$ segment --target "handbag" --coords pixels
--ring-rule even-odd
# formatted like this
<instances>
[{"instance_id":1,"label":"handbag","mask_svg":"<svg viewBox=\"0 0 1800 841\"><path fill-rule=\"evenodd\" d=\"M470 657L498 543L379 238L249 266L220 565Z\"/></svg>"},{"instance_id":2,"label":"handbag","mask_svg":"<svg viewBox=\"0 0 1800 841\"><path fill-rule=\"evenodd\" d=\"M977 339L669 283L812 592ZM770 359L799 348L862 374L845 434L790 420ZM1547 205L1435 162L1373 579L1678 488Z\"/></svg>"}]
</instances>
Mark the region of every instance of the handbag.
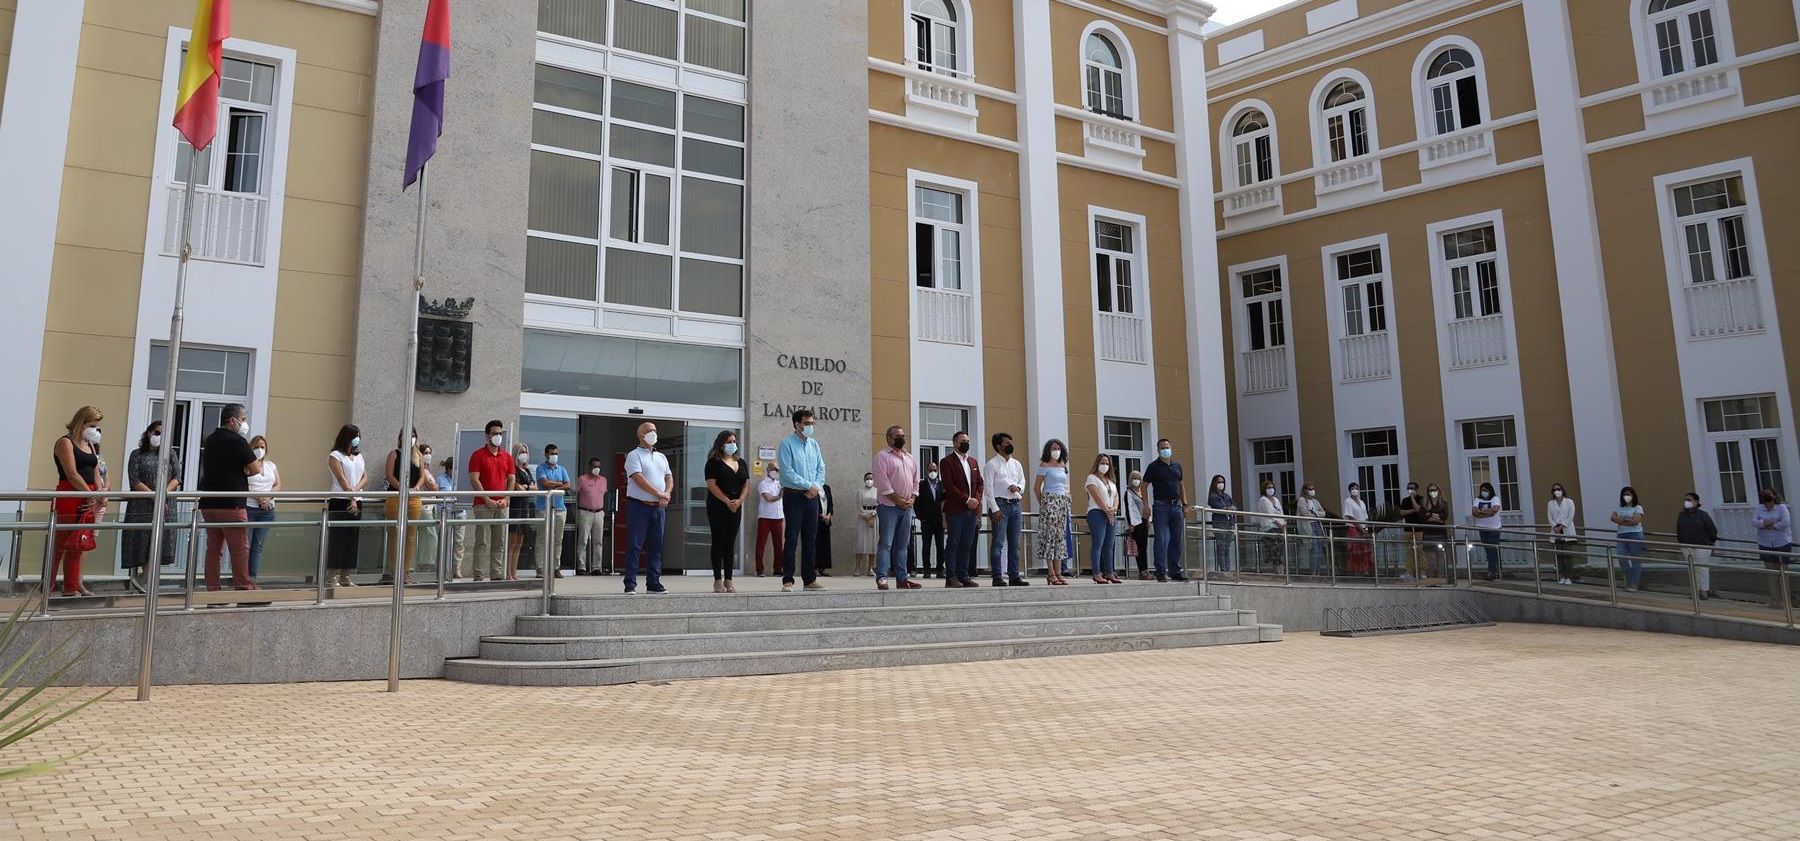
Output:
<instances>
[{"instance_id":1,"label":"handbag","mask_svg":"<svg viewBox=\"0 0 1800 841\"><path fill-rule=\"evenodd\" d=\"M80 529L72 531L66 539L64 545L66 549L81 552L93 551L97 544L95 531L91 529ZM77 524L92 524L96 522L96 511L90 506L82 506L79 510L76 520Z\"/></svg>"}]
</instances>

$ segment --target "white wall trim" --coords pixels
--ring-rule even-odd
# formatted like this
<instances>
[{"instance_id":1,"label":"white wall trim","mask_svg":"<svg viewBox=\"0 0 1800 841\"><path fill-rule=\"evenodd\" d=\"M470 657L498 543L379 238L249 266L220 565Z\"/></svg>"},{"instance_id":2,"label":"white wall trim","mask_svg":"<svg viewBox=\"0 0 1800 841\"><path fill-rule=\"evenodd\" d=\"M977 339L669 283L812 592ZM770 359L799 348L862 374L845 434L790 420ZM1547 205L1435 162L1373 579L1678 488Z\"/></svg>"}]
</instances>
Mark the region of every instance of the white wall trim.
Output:
<instances>
[{"instance_id":1,"label":"white wall trim","mask_svg":"<svg viewBox=\"0 0 1800 841\"><path fill-rule=\"evenodd\" d=\"M985 374L982 308L980 184L974 181L911 168L907 169L907 275L909 371L909 427L915 431L914 439L918 439L920 403L969 406L971 411L972 434L985 427ZM914 195L918 186L936 187L961 194L964 200L965 256L965 290L971 297L972 345L962 346L936 342L922 342L919 338L917 268L914 224L918 219ZM964 372L962 376L947 378L942 374L949 369Z\"/></svg>"},{"instance_id":2,"label":"white wall trim","mask_svg":"<svg viewBox=\"0 0 1800 841\"><path fill-rule=\"evenodd\" d=\"M1157 421L1158 398L1155 373L1154 328L1150 315L1150 287L1155 281L1151 271L1153 263L1149 245L1148 217L1138 213L1090 204L1086 208L1087 269L1091 328L1093 338L1095 376L1094 391L1101 432L1096 452L1105 450L1104 418L1109 415L1122 418L1147 419L1146 433ZM1123 224L1133 229L1133 314L1142 320L1142 339L1145 344L1145 360L1141 364L1103 359L1099 351L1100 315L1094 256L1097 252L1095 222L1101 220Z\"/></svg>"},{"instance_id":3,"label":"white wall trim","mask_svg":"<svg viewBox=\"0 0 1800 841\"><path fill-rule=\"evenodd\" d=\"M1418 52L1414 62L1412 74L1413 108L1415 119L1415 140L1425 140L1439 136L1435 130L1434 111L1428 96L1430 88L1425 77L1430 59L1441 50L1457 46L1470 52L1476 63L1475 74L1478 101L1482 118L1481 126L1486 127L1494 116L1489 100L1488 84L1486 78L1487 63L1478 43L1461 35L1446 35L1435 39Z\"/></svg>"},{"instance_id":4,"label":"white wall trim","mask_svg":"<svg viewBox=\"0 0 1800 841\"><path fill-rule=\"evenodd\" d=\"M1713 67L1720 69L1740 70L1800 53L1800 41L1774 46L1727 61L1723 60ZM1635 95L1662 84L1662 79L1653 79L1583 96L1577 102L1584 108Z\"/></svg>"},{"instance_id":5,"label":"white wall trim","mask_svg":"<svg viewBox=\"0 0 1800 841\"><path fill-rule=\"evenodd\" d=\"M1132 178L1165 187L1180 188L1182 183L1179 179L1160 174L1129 169L1102 161L1068 153L1058 152L1057 157L1058 163L1109 174Z\"/></svg>"},{"instance_id":6,"label":"white wall trim","mask_svg":"<svg viewBox=\"0 0 1800 841\"><path fill-rule=\"evenodd\" d=\"M1309 127L1313 153L1313 170L1323 169L1363 157L1373 158L1378 165L1383 156L1379 139L1376 96L1376 90L1366 75L1352 67L1340 67L1322 76L1313 88L1307 102ZM1329 146L1322 96L1335 84L1346 80L1353 81L1360 85L1364 92L1363 109L1366 115L1369 152L1361 156L1351 154L1342 161L1330 161ZM1350 142L1346 132L1346 144Z\"/></svg>"},{"instance_id":7,"label":"white wall trim","mask_svg":"<svg viewBox=\"0 0 1800 841\"><path fill-rule=\"evenodd\" d=\"M1057 3L1082 10L1114 22L1131 26L1160 35L1167 34L1169 28L1081 0L1053 0ZM1172 9L1158 8L1156 4L1135 0L1113 0L1124 5L1154 14L1168 15L1173 13Z\"/></svg>"},{"instance_id":8,"label":"white wall trim","mask_svg":"<svg viewBox=\"0 0 1800 841\"><path fill-rule=\"evenodd\" d=\"M1212 71L1219 86L1228 86L1299 61L1391 32L1477 2L1482 0L1415 0L1265 50L1258 54ZM1420 31L1404 33L1346 54L1335 56L1320 65L1296 70L1284 75L1258 81L1254 87L1262 87L1283 80L1289 76L1313 71L1322 66L1335 66L1370 52L1518 5L1523 0L1511 0ZM1259 18L1253 18L1212 34L1213 39L1226 38ZM1292 13L1291 7L1281 7L1265 15ZM1221 96L1240 95L1244 90L1233 90Z\"/></svg>"},{"instance_id":9,"label":"white wall trim","mask_svg":"<svg viewBox=\"0 0 1800 841\"><path fill-rule=\"evenodd\" d=\"M1020 102L1018 109L1020 211L1027 423L1027 441L1042 441L1052 437L1067 438L1069 430L1068 387L1063 355L1065 327L1060 203L1054 81L1057 73L1049 0L1017 0L1014 9L1014 46Z\"/></svg>"},{"instance_id":10,"label":"white wall trim","mask_svg":"<svg viewBox=\"0 0 1800 841\"><path fill-rule=\"evenodd\" d=\"M1296 212L1268 222L1238 228L1234 227L1220 234L1220 238L1226 238L1321 216L1348 211L1435 190L1443 189L1459 184L1482 180L1540 166L1542 162L1542 156L1534 156L1499 165L1456 180L1437 183L1423 182L1406 187L1387 190L1375 196L1340 206L1318 207L1309 210Z\"/></svg>"},{"instance_id":11,"label":"white wall trim","mask_svg":"<svg viewBox=\"0 0 1800 841\"><path fill-rule=\"evenodd\" d=\"M1019 100L1016 92L978 82L971 78L961 79L933 73L906 65L871 56L868 60L868 66L878 71L907 78L928 80L956 85L967 89L979 96L1015 104Z\"/></svg>"},{"instance_id":12,"label":"white wall trim","mask_svg":"<svg viewBox=\"0 0 1800 841\"><path fill-rule=\"evenodd\" d=\"M1218 145L1221 182L1231 185L1230 190L1271 183L1278 183L1282 176L1280 160L1279 131L1275 110L1262 99L1250 98L1235 103L1225 114L1219 125ZM1232 133L1233 125L1248 110L1259 110L1268 121L1271 154L1272 180L1241 184L1237 174L1236 141Z\"/></svg>"},{"instance_id":13,"label":"white wall trim","mask_svg":"<svg viewBox=\"0 0 1800 841\"><path fill-rule=\"evenodd\" d=\"M374 16L379 14L380 6L378 0L297 0L302 3Z\"/></svg>"},{"instance_id":14,"label":"white wall trim","mask_svg":"<svg viewBox=\"0 0 1800 841\"><path fill-rule=\"evenodd\" d=\"M1020 151L1020 146L1017 142L976 133L966 132L914 120L902 115L871 108L869 112L869 119L873 122L973 143L1016 153Z\"/></svg>"},{"instance_id":15,"label":"white wall trim","mask_svg":"<svg viewBox=\"0 0 1800 841\"><path fill-rule=\"evenodd\" d=\"M1590 155L1635 144L1709 128L1800 106L1800 94L1740 107L1728 114L1703 123L1687 123L1658 128L1649 128L1628 134L1591 142L1585 145L1585 151Z\"/></svg>"},{"instance_id":16,"label":"white wall trim","mask_svg":"<svg viewBox=\"0 0 1800 841\"><path fill-rule=\"evenodd\" d=\"M1433 137L1371 150L1370 154L1381 160L1419 150L1433 142ZM1305 181L1329 169L1335 168L1335 164L1323 166L1310 166L1304 169L1280 174L1271 182L1262 182L1268 184L1283 185ZM1514 114L1484 122L1483 127L1490 132L1539 119L1538 112L1534 110ZM1214 195L1213 199L1223 199L1230 191L1220 191ZM1439 186L1435 181L1431 186Z\"/></svg>"},{"instance_id":17,"label":"white wall trim","mask_svg":"<svg viewBox=\"0 0 1800 841\"><path fill-rule=\"evenodd\" d=\"M974 21L968 0L943 0L950 5L957 16L956 21L957 54L960 66L955 69L958 77L973 80L975 76L975 56L973 30ZM911 18L911 0L899 4L906 62L910 63L916 54L918 47ZM939 72L931 75L944 75Z\"/></svg>"}]
</instances>

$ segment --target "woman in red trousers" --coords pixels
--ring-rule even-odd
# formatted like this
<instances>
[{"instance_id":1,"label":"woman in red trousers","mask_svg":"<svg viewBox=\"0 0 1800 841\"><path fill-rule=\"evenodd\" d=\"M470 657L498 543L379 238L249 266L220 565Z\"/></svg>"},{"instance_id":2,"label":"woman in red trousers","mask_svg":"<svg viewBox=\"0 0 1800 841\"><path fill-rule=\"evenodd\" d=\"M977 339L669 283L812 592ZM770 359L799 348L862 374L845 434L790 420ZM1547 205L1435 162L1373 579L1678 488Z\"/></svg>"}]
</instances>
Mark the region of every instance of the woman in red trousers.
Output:
<instances>
[{"instance_id":1,"label":"woman in red trousers","mask_svg":"<svg viewBox=\"0 0 1800 841\"><path fill-rule=\"evenodd\" d=\"M97 494L88 498L71 496L57 498L54 507L58 525L95 522L105 515L106 499L98 494L105 492L104 465L100 453L102 410L90 405L79 408L67 426L68 434L57 439L53 453L59 479L56 490ZM93 530L70 529L57 532L56 562L49 581L44 582L46 595L53 592L59 569L63 582L61 594L65 596L91 596L95 594L82 584L81 559L93 546Z\"/></svg>"}]
</instances>

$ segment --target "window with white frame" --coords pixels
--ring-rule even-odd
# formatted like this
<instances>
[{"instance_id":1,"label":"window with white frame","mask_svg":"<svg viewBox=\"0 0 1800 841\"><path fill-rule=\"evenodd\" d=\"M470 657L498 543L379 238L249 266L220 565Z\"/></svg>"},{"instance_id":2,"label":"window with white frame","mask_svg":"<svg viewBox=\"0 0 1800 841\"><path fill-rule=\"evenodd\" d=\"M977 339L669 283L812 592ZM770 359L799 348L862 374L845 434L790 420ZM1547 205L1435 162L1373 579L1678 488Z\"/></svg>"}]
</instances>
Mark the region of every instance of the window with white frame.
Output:
<instances>
[{"instance_id":1,"label":"window with white frame","mask_svg":"<svg viewBox=\"0 0 1800 841\"><path fill-rule=\"evenodd\" d=\"M1385 297L1385 276L1381 250L1376 246L1335 255L1334 262L1340 289L1343 318L1344 336L1349 337L1386 332L1389 327Z\"/></svg>"},{"instance_id":2,"label":"window with white frame","mask_svg":"<svg viewBox=\"0 0 1800 841\"><path fill-rule=\"evenodd\" d=\"M1738 174L1675 187L1673 191L1675 210L1679 221L1686 280L1690 284L1751 278L1754 273L1747 223L1747 209L1743 178Z\"/></svg>"},{"instance_id":3,"label":"window with white frame","mask_svg":"<svg viewBox=\"0 0 1800 841\"><path fill-rule=\"evenodd\" d=\"M1463 456L1468 470L1467 500L1476 499L1476 489L1484 482L1493 484L1499 494L1503 512L1517 513L1523 509L1520 489L1519 456L1515 422L1512 416L1468 421L1460 423Z\"/></svg>"},{"instance_id":4,"label":"window with white frame","mask_svg":"<svg viewBox=\"0 0 1800 841\"><path fill-rule=\"evenodd\" d=\"M971 428L972 409L966 407L919 404L919 427L916 431L917 445L917 456L921 467L939 463L944 457L954 451L954 437L957 432L969 432ZM971 452L979 457L971 443Z\"/></svg>"},{"instance_id":5,"label":"window with white frame","mask_svg":"<svg viewBox=\"0 0 1800 841\"><path fill-rule=\"evenodd\" d=\"M1272 179L1275 175L1273 155L1273 129L1269 117L1259 109L1250 109L1241 114L1234 122L1232 128L1232 138L1237 186L1247 186Z\"/></svg>"},{"instance_id":6,"label":"window with white frame","mask_svg":"<svg viewBox=\"0 0 1800 841\"><path fill-rule=\"evenodd\" d=\"M1339 162L1366 155L1370 153L1368 97L1362 85L1355 80L1345 79L1337 82L1328 89L1319 104L1327 154L1331 162Z\"/></svg>"},{"instance_id":7,"label":"window with white frame","mask_svg":"<svg viewBox=\"0 0 1800 841\"><path fill-rule=\"evenodd\" d=\"M1348 433L1352 461L1351 466L1360 497L1373 515L1385 510L1397 510L1401 500L1404 486L1401 480L1400 449L1396 427L1354 430Z\"/></svg>"},{"instance_id":8,"label":"window with white frame","mask_svg":"<svg viewBox=\"0 0 1800 841\"><path fill-rule=\"evenodd\" d=\"M1426 65L1426 89L1431 117L1430 124L1433 133L1437 135L1449 134L1476 126L1483 122L1480 94L1481 76L1475 58L1468 50L1458 46L1450 46L1440 50Z\"/></svg>"},{"instance_id":9,"label":"window with white frame","mask_svg":"<svg viewBox=\"0 0 1800 841\"><path fill-rule=\"evenodd\" d=\"M1502 300L1495 231L1494 225L1488 224L1442 234L1443 260L1449 283L1453 319L1462 320L1502 314Z\"/></svg>"},{"instance_id":10,"label":"window with white frame","mask_svg":"<svg viewBox=\"0 0 1800 841\"><path fill-rule=\"evenodd\" d=\"M908 0L914 66L918 68L948 75L962 75L966 73L961 56L961 33L956 4L950 0Z\"/></svg>"},{"instance_id":11,"label":"window with white frame","mask_svg":"<svg viewBox=\"0 0 1800 841\"><path fill-rule=\"evenodd\" d=\"M595 45L599 45L740 76L746 71L747 0L538 0L537 27L539 34Z\"/></svg>"},{"instance_id":12,"label":"window with white frame","mask_svg":"<svg viewBox=\"0 0 1800 841\"><path fill-rule=\"evenodd\" d=\"M1101 312L1129 315L1137 314L1140 309L1137 299L1137 281L1135 273L1136 227L1129 224L1097 218L1094 223L1094 256L1098 307Z\"/></svg>"},{"instance_id":13,"label":"window with white frame","mask_svg":"<svg viewBox=\"0 0 1800 841\"><path fill-rule=\"evenodd\" d=\"M1719 484L1719 505L1747 505L1755 502L1762 490L1772 489L1785 498L1784 479L1780 449L1781 425L1776 397L1772 395L1754 395L1703 400L1701 406L1708 443Z\"/></svg>"},{"instance_id":14,"label":"window with white frame","mask_svg":"<svg viewBox=\"0 0 1800 841\"><path fill-rule=\"evenodd\" d=\"M1146 455L1145 420L1105 417L1103 421L1103 443L1102 452L1111 458L1116 479L1123 485L1131 472L1143 470Z\"/></svg>"},{"instance_id":15,"label":"window with white frame","mask_svg":"<svg viewBox=\"0 0 1800 841\"><path fill-rule=\"evenodd\" d=\"M222 61L219 89L219 132L212 144L199 154L195 167L198 173L197 188L212 188L226 193L262 194L266 189L264 165L276 86L277 68L273 65L225 56ZM178 133L175 153L174 182L184 184L188 181L190 145Z\"/></svg>"},{"instance_id":16,"label":"window with white frame","mask_svg":"<svg viewBox=\"0 0 1800 841\"><path fill-rule=\"evenodd\" d=\"M1088 35L1083 46L1084 87L1088 109L1106 116L1122 119L1132 119L1127 110L1126 87L1126 66L1120 50L1106 34L1095 32Z\"/></svg>"},{"instance_id":17,"label":"window with white frame","mask_svg":"<svg viewBox=\"0 0 1800 841\"><path fill-rule=\"evenodd\" d=\"M1252 439L1250 443L1254 481L1251 485L1260 496L1264 481L1273 482L1283 503L1284 511L1291 513L1296 511L1297 495L1295 450L1292 437L1283 436L1263 439Z\"/></svg>"},{"instance_id":18,"label":"window with white frame","mask_svg":"<svg viewBox=\"0 0 1800 841\"><path fill-rule=\"evenodd\" d=\"M536 70L528 223L526 287L527 293L626 306L737 318L743 315L745 118L743 105L539 63Z\"/></svg>"},{"instance_id":19,"label":"window with white frame","mask_svg":"<svg viewBox=\"0 0 1800 841\"><path fill-rule=\"evenodd\" d=\"M964 208L965 196L960 192L922 184L915 186L913 206L913 245L915 257L915 285L920 288L954 291L966 291L965 272L967 241L967 228Z\"/></svg>"},{"instance_id":20,"label":"window with white frame","mask_svg":"<svg viewBox=\"0 0 1800 841\"><path fill-rule=\"evenodd\" d=\"M1715 18L1718 8L1715 0L1648 0L1646 7L1647 21L1654 51L1652 65L1659 77L1667 77L1719 63L1722 51Z\"/></svg>"},{"instance_id":21,"label":"window with white frame","mask_svg":"<svg viewBox=\"0 0 1800 841\"><path fill-rule=\"evenodd\" d=\"M1246 328L1245 348L1248 352L1287 346L1282 273L1278 265L1243 273L1240 277Z\"/></svg>"}]
</instances>

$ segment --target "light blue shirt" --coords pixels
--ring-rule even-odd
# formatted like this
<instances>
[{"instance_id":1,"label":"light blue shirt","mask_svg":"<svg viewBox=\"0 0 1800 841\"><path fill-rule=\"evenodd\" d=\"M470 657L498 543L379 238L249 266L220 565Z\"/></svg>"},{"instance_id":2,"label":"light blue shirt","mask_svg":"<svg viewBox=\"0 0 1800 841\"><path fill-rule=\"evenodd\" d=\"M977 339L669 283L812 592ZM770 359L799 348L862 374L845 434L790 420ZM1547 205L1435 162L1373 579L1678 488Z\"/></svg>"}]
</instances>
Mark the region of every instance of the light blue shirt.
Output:
<instances>
[{"instance_id":1,"label":"light blue shirt","mask_svg":"<svg viewBox=\"0 0 1800 841\"><path fill-rule=\"evenodd\" d=\"M1642 506L1633 504L1628 506L1622 505L1613 512L1621 519L1628 519L1634 516L1641 517L1645 514ZM1617 531L1618 535L1641 535L1645 532L1641 522L1636 525L1619 525Z\"/></svg>"},{"instance_id":2,"label":"light blue shirt","mask_svg":"<svg viewBox=\"0 0 1800 841\"><path fill-rule=\"evenodd\" d=\"M540 484L545 480L566 484L570 482L569 475L565 467L558 465L540 464L536 466L536 475ZM553 510L565 510L567 494L573 489L565 489L564 495L554 497L551 506Z\"/></svg>"},{"instance_id":3,"label":"light blue shirt","mask_svg":"<svg viewBox=\"0 0 1800 841\"><path fill-rule=\"evenodd\" d=\"M779 478L783 488L804 491L822 487L826 480L826 467L822 452L817 441L795 433L784 438L778 449Z\"/></svg>"},{"instance_id":4,"label":"light blue shirt","mask_svg":"<svg viewBox=\"0 0 1800 841\"><path fill-rule=\"evenodd\" d=\"M1786 503L1777 503L1772 510L1765 508L1759 503L1753 511L1753 517L1757 526L1757 542L1760 548L1780 549L1792 545L1791 511Z\"/></svg>"}]
</instances>

